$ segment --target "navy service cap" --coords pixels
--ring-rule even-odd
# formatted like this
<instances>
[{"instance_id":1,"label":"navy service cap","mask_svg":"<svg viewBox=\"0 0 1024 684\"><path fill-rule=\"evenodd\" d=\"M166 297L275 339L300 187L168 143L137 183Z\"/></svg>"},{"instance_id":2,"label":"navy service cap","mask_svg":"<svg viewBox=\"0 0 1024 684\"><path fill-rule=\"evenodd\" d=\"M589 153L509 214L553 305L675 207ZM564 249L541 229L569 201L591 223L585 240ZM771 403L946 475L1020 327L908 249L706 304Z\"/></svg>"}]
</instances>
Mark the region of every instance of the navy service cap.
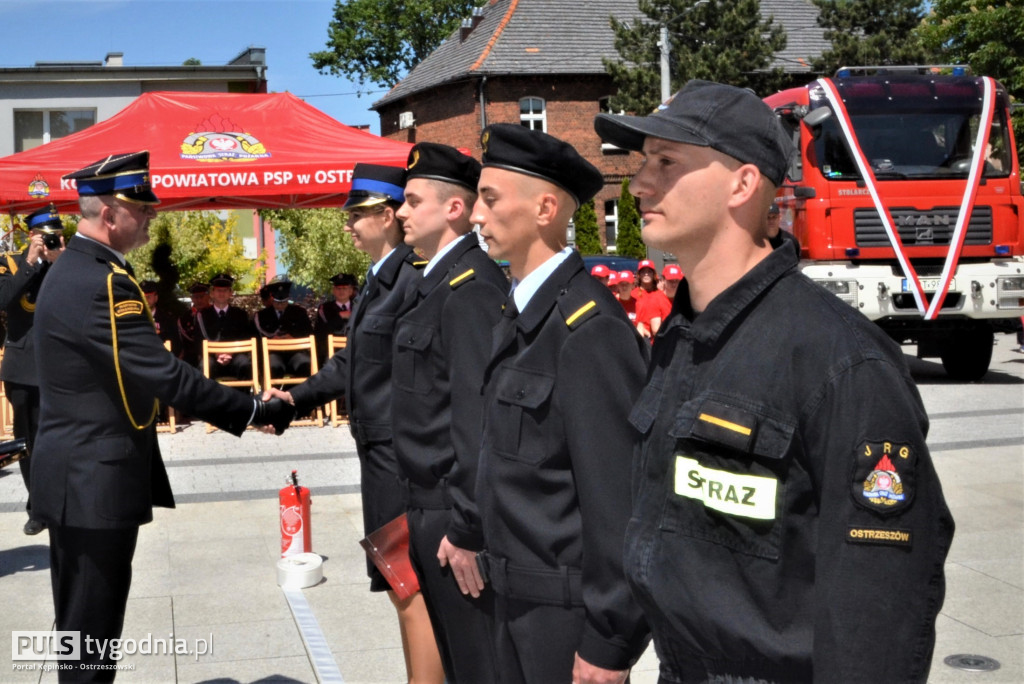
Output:
<instances>
[{"instance_id":1,"label":"navy service cap","mask_svg":"<svg viewBox=\"0 0 1024 684\"><path fill-rule=\"evenodd\" d=\"M232 287L235 280L235 278L228 274L222 273L214 276L209 283L211 287Z\"/></svg>"},{"instance_id":2,"label":"navy service cap","mask_svg":"<svg viewBox=\"0 0 1024 684\"><path fill-rule=\"evenodd\" d=\"M191 294L209 293L209 285L205 283L195 283L188 289Z\"/></svg>"},{"instance_id":3,"label":"navy service cap","mask_svg":"<svg viewBox=\"0 0 1024 684\"><path fill-rule=\"evenodd\" d=\"M63 233L63 227L58 213L54 205L50 204L49 206L33 212L26 217L26 224L29 230L35 230L47 233Z\"/></svg>"},{"instance_id":4,"label":"navy service cap","mask_svg":"<svg viewBox=\"0 0 1024 684\"><path fill-rule=\"evenodd\" d=\"M291 281L282 276L277 276L265 286L270 295L275 301L282 302L289 300L292 285Z\"/></svg>"},{"instance_id":5,"label":"navy service cap","mask_svg":"<svg viewBox=\"0 0 1024 684\"><path fill-rule=\"evenodd\" d=\"M153 293L157 292L157 282L150 280L144 280L139 282L139 286L143 293Z\"/></svg>"},{"instance_id":6,"label":"navy service cap","mask_svg":"<svg viewBox=\"0 0 1024 684\"><path fill-rule=\"evenodd\" d=\"M545 133L514 124L494 124L486 128L481 137L483 167L499 168L543 179L567 191L579 205L593 198L605 184L600 171L584 158L569 144Z\"/></svg>"},{"instance_id":7,"label":"navy service cap","mask_svg":"<svg viewBox=\"0 0 1024 684\"><path fill-rule=\"evenodd\" d=\"M149 167L149 151L111 155L97 161L80 170L64 176L64 179L75 180L79 196L112 195L125 201L154 206L160 202L151 189Z\"/></svg>"},{"instance_id":8,"label":"navy service cap","mask_svg":"<svg viewBox=\"0 0 1024 684\"><path fill-rule=\"evenodd\" d=\"M691 80L683 88L651 114L645 117L622 115L600 114L595 119L595 129L602 140L628 150L642 150L645 138L650 137L714 149L743 163L753 164L776 186L781 185L795 148L789 136L785 133L774 112L751 91L733 86L701 80Z\"/></svg>"},{"instance_id":9,"label":"navy service cap","mask_svg":"<svg viewBox=\"0 0 1024 684\"><path fill-rule=\"evenodd\" d=\"M476 192L482 165L475 159L453 147L436 143L424 142L415 145L410 152L407 165L407 180L422 178L442 181L459 185Z\"/></svg>"},{"instance_id":10,"label":"navy service cap","mask_svg":"<svg viewBox=\"0 0 1024 684\"><path fill-rule=\"evenodd\" d=\"M389 202L393 202L401 205L404 201L404 189L406 174L405 169L391 166L373 164L359 163L354 166L351 188L348 199L342 208L346 209L373 206Z\"/></svg>"},{"instance_id":11,"label":"navy service cap","mask_svg":"<svg viewBox=\"0 0 1024 684\"><path fill-rule=\"evenodd\" d=\"M339 273L329 279L333 286L348 286L357 287L358 281L354 275L345 273Z\"/></svg>"}]
</instances>

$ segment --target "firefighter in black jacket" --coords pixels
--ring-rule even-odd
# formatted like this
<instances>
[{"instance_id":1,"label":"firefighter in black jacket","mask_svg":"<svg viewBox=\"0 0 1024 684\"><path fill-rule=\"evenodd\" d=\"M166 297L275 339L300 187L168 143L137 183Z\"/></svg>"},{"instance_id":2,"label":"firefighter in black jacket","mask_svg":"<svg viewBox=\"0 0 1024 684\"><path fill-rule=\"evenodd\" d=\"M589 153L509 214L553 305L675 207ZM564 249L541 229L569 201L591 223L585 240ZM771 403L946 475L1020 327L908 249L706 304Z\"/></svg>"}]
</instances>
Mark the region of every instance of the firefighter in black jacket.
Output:
<instances>
[{"instance_id":1,"label":"firefighter in black jacket","mask_svg":"<svg viewBox=\"0 0 1024 684\"><path fill-rule=\"evenodd\" d=\"M29 245L20 252L5 254L0 262L0 306L6 311L7 331L0 377L4 384L5 393L13 409L13 437L26 439L28 455L20 460L19 465L27 490L30 483L31 453L37 431L39 412L39 393L35 361L33 328L36 297L49 268L64 250L62 233L63 227L56 209L52 205L31 213L25 220L30 233ZM31 519L31 498L25 506L30 516L23 529L26 535L35 535L45 529L44 523Z\"/></svg>"},{"instance_id":2,"label":"firefighter in black jacket","mask_svg":"<svg viewBox=\"0 0 1024 684\"><path fill-rule=\"evenodd\" d=\"M354 309L358 281L352 274L338 273L330 279L332 287L332 295L330 299L322 303L318 308L314 321L314 333L316 337L318 360L321 367L326 360L328 352L327 339L330 334L339 337L347 336L352 313Z\"/></svg>"},{"instance_id":3,"label":"firefighter in black jacket","mask_svg":"<svg viewBox=\"0 0 1024 684\"><path fill-rule=\"evenodd\" d=\"M653 628L663 682L922 682L927 679L944 591L943 565L953 537L953 523L926 445L927 416L900 349L871 321L798 272L799 247L768 224L767 213L795 150L773 111L747 89L693 80L666 105L648 117L600 115L595 125L601 138L624 149L642 150L646 160L629 187L639 199L646 243L676 255L686 277L654 342L650 376L630 419L643 438L635 504L625 548L629 580Z\"/></svg>"},{"instance_id":4,"label":"firefighter in black jacket","mask_svg":"<svg viewBox=\"0 0 1024 684\"><path fill-rule=\"evenodd\" d=\"M270 305L257 312L253 320L255 330L260 337L270 339L304 338L313 334L313 328L305 309L289 301L292 284L287 278L279 277L266 285L270 298ZM270 369L273 377L282 377L288 374L296 377L309 376L311 359L309 352L301 351L275 352L269 354Z\"/></svg>"},{"instance_id":5,"label":"firefighter in black jacket","mask_svg":"<svg viewBox=\"0 0 1024 684\"><path fill-rule=\"evenodd\" d=\"M429 259L416 288L399 311L395 337L392 405L394 442L401 474L406 485L411 555L430 613L448 682L485 682L494 679L495 667L490 648L480 645L492 631L493 593L483 585L476 563L476 553L483 549L483 533L476 504L476 481L482 419L480 392L490 349L491 331L499 318L510 285L498 265L482 250L469 218L475 199L481 164L449 146L420 142L410 152L405 201L398 213L405 230L405 241Z\"/></svg>"},{"instance_id":6,"label":"firefighter in black jacket","mask_svg":"<svg viewBox=\"0 0 1024 684\"><path fill-rule=\"evenodd\" d=\"M209 284L211 305L198 311L196 315L196 327L200 336L199 343L201 349L202 339L213 341L236 341L248 339L256 335L250 318L243 309L232 305L234 277L228 274L218 274L212 278ZM237 354L218 354L211 364L211 377L229 376L236 378L246 378L251 377L253 359L246 352Z\"/></svg>"},{"instance_id":7,"label":"firefighter in black jacket","mask_svg":"<svg viewBox=\"0 0 1024 684\"><path fill-rule=\"evenodd\" d=\"M624 535L631 508L629 488L634 438L627 415L643 383L647 349L609 289L589 275L579 254L566 246L566 229L575 209L603 187L603 175L565 142L518 125L495 124L482 133L483 167L472 221L479 224L491 257L508 260L514 288L492 338L483 397L484 422L477 494L491 583L495 593L495 639L497 667L502 682L623 681L648 642L648 631L638 605L631 598L622 566Z\"/></svg>"}]
</instances>

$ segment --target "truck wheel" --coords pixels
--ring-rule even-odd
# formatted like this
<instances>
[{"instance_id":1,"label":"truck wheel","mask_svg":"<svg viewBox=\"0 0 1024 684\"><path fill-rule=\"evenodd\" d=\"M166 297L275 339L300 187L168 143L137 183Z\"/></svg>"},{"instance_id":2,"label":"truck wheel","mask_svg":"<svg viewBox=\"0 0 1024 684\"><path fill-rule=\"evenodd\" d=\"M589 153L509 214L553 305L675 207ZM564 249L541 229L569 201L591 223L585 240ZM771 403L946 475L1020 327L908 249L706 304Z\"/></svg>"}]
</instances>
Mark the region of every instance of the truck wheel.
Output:
<instances>
[{"instance_id":1,"label":"truck wheel","mask_svg":"<svg viewBox=\"0 0 1024 684\"><path fill-rule=\"evenodd\" d=\"M977 381L984 377L988 370L993 350L994 334L988 326L978 326L952 331L941 344L940 358L948 376L957 381Z\"/></svg>"}]
</instances>

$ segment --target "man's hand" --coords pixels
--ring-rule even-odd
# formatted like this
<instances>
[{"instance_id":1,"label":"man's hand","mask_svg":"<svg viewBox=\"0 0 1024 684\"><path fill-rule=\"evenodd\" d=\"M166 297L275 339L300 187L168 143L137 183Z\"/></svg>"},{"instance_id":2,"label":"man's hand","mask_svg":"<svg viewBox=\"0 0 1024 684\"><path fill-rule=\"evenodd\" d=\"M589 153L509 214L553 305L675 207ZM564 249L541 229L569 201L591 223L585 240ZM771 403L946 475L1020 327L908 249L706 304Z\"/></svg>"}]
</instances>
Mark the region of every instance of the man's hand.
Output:
<instances>
[{"instance_id":1,"label":"man's hand","mask_svg":"<svg viewBox=\"0 0 1024 684\"><path fill-rule=\"evenodd\" d=\"M294 406L294 401L290 393L285 391L273 388L264 391L259 400L267 402L275 398L280 399L288 403L289 405ZM264 425L257 428L260 432L267 434L279 434L273 425Z\"/></svg>"},{"instance_id":2,"label":"man's hand","mask_svg":"<svg viewBox=\"0 0 1024 684\"><path fill-rule=\"evenodd\" d=\"M43 236L39 233L32 233L30 239L26 255L26 263L32 266L36 266L43 257L45 252L45 247L43 243Z\"/></svg>"},{"instance_id":3,"label":"man's hand","mask_svg":"<svg viewBox=\"0 0 1024 684\"><path fill-rule=\"evenodd\" d=\"M437 555L441 568L450 565L454 576L462 595L470 594L473 598L478 598L485 585L476 562L475 552L459 548L450 543L446 535L441 541Z\"/></svg>"},{"instance_id":4,"label":"man's hand","mask_svg":"<svg viewBox=\"0 0 1024 684\"><path fill-rule=\"evenodd\" d=\"M216 355L216 362L221 365L226 365L230 363L233 355L224 353L221 353Z\"/></svg>"},{"instance_id":5,"label":"man's hand","mask_svg":"<svg viewBox=\"0 0 1024 684\"><path fill-rule=\"evenodd\" d=\"M572 684L621 684L625 682L629 673L629 669L620 671L614 670L609 670L595 666L580 658L578 652L575 656L574 665L572 675Z\"/></svg>"},{"instance_id":6,"label":"man's hand","mask_svg":"<svg viewBox=\"0 0 1024 684\"><path fill-rule=\"evenodd\" d=\"M273 426L275 434L280 435L287 429L295 415L295 407L282 399L276 397L267 401L256 399L256 409L251 423L256 426Z\"/></svg>"}]
</instances>

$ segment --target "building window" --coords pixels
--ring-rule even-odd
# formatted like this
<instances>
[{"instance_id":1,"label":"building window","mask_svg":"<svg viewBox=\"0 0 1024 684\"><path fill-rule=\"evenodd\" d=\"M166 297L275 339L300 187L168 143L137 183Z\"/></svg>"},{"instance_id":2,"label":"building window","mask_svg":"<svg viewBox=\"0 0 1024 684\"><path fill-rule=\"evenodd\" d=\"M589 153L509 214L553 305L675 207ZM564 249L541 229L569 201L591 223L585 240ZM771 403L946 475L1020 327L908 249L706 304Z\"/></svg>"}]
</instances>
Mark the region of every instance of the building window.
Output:
<instances>
[{"instance_id":1,"label":"building window","mask_svg":"<svg viewBox=\"0 0 1024 684\"><path fill-rule=\"evenodd\" d=\"M601 113L606 114L621 115L625 113L624 110L613 110L611 106L611 97L607 96L599 99L599 109ZM629 151L607 142L602 142L601 148L604 155L624 154L628 154Z\"/></svg>"},{"instance_id":2,"label":"building window","mask_svg":"<svg viewBox=\"0 0 1024 684\"><path fill-rule=\"evenodd\" d=\"M96 113L94 109L86 110L15 110L14 118L15 152L21 152L80 131L96 123Z\"/></svg>"},{"instance_id":3,"label":"building window","mask_svg":"<svg viewBox=\"0 0 1024 684\"><path fill-rule=\"evenodd\" d=\"M616 251L616 245L618 222L618 199L604 201L605 215L606 244L608 253L612 253Z\"/></svg>"},{"instance_id":4,"label":"building window","mask_svg":"<svg viewBox=\"0 0 1024 684\"><path fill-rule=\"evenodd\" d=\"M520 98L520 118L521 124L531 130L546 132L546 116L545 103L544 99L533 97Z\"/></svg>"}]
</instances>

